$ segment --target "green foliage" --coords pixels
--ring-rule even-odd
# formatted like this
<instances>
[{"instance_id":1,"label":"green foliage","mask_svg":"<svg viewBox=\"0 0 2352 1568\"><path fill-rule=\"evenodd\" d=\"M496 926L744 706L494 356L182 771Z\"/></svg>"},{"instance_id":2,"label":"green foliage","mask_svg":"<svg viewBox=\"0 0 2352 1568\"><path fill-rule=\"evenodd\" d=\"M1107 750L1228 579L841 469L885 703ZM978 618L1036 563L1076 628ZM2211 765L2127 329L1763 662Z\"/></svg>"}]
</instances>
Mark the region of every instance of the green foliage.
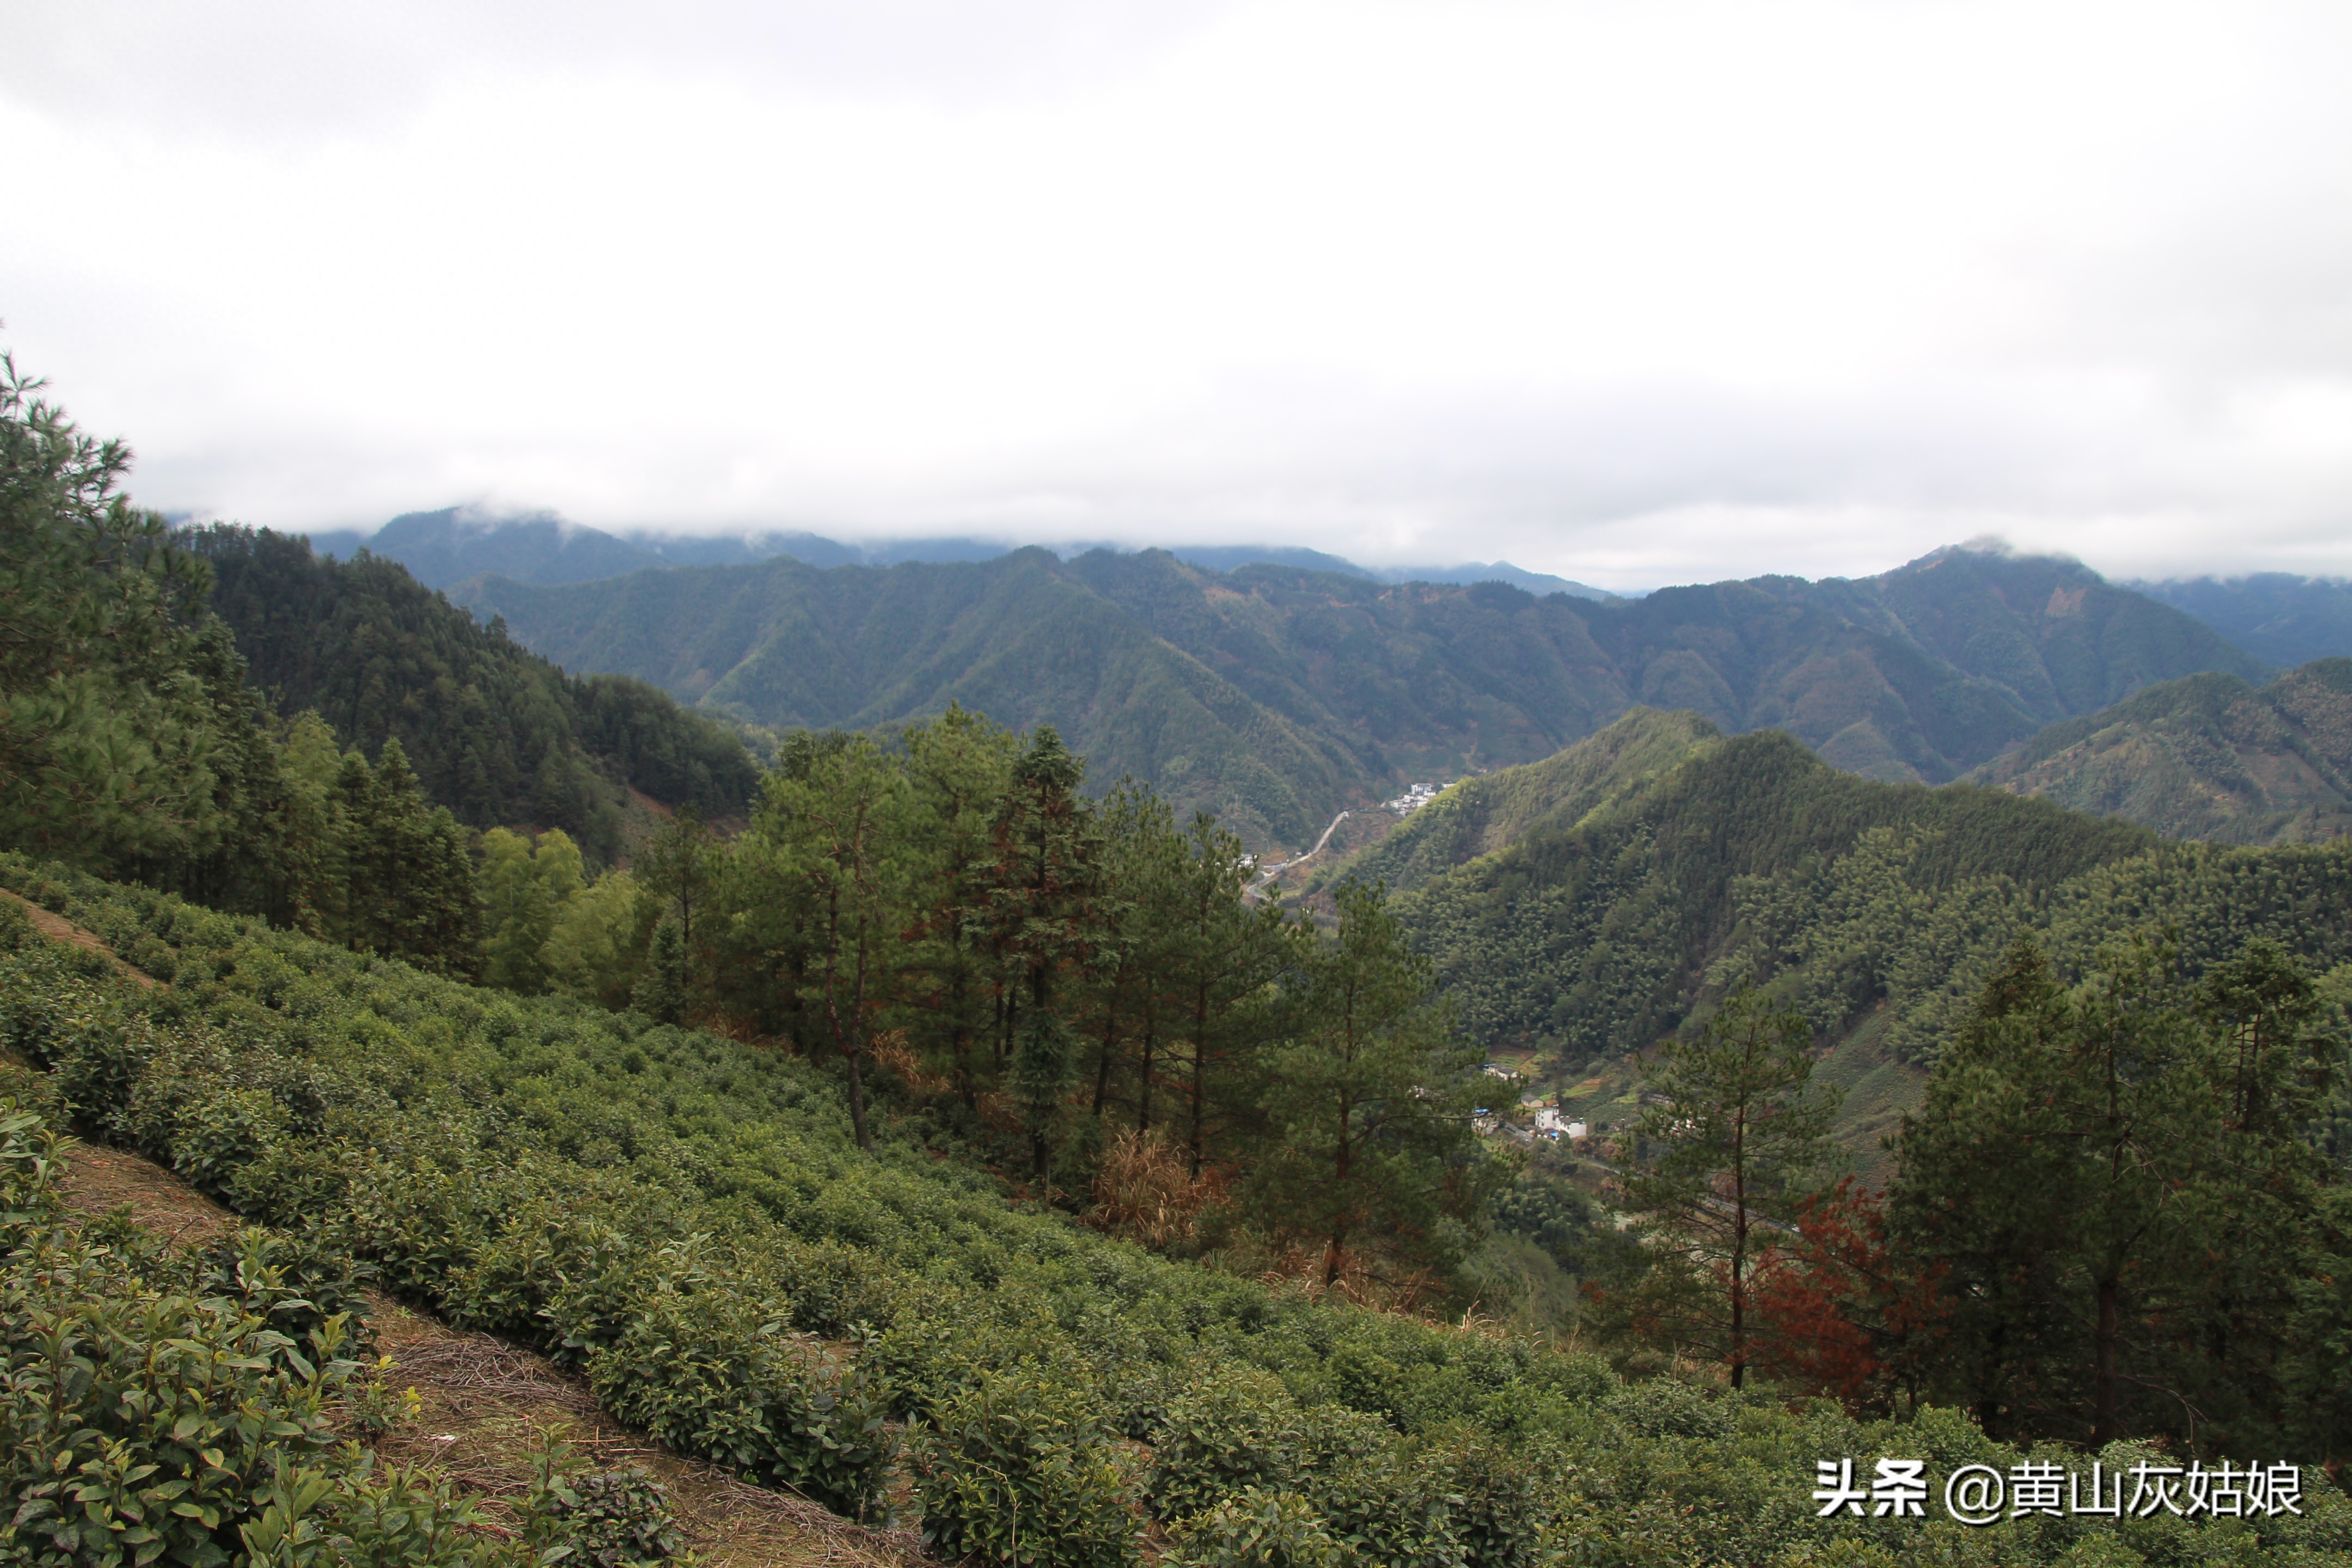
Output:
<instances>
[{"instance_id":1,"label":"green foliage","mask_svg":"<svg viewBox=\"0 0 2352 1568\"><path fill-rule=\"evenodd\" d=\"M210 606L234 633L255 683L288 712L314 709L348 742L373 753L396 739L415 765L425 794L474 828L528 824L562 829L592 860L607 865L621 854L628 789L719 815L747 808L757 772L740 742L719 724L640 683L613 675L576 679L510 640L500 625L481 626L393 562L362 555L347 563L315 557L305 539L219 524L179 536L211 568Z\"/></svg>"},{"instance_id":2,"label":"green foliage","mask_svg":"<svg viewBox=\"0 0 2352 1568\"><path fill-rule=\"evenodd\" d=\"M1128 1478L1099 1422L1067 1384L1026 1364L985 1379L945 1405L919 1443L915 1470L926 1542L957 1560L1080 1568L1119 1568L1139 1561L1139 1523L1127 1501Z\"/></svg>"},{"instance_id":3,"label":"green foliage","mask_svg":"<svg viewBox=\"0 0 2352 1568\"><path fill-rule=\"evenodd\" d=\"M1568 830L1721 737L1716 726L1695 712L1666 712L1638 706L1600 731L1544 760L1466 779L1443 792L1339 869L1318 877L1318 885L1348 878L1409 892L1434 877L1484 855L1497 852L1536 833Z\"/></svg>"},{"instance_id":4,"label":"green foliage","mask_svg":"<svg viewBox=\"0 0 2352 1568\"><path fill-rule=\"evenodd\" d=\"M615 1010L625 1006L645 971L660 904L629 871L607 871L557 907L537 956L552 991Z\"/></svg>"},{"instance_id":5,"label":"green foliage","mask_svg":"<svg viewBox=\"0 0 2352 1568\"><path fill-rule=\"evenodd\" d=\"M1379 890L1350 883L1339 892L1339 926L1332 938L1304 932L1287 1005L1293 1010L1293 1034L1266 1055L1267 1146L1249 1177L1249 1209L1271 1233L1317 1243L1327 1287L1362 1264L1369 1242L1393 1266L1448 1268L1458 1263L1486 1216L1488 1198L1512 1173L1477 1143L1471 1126L1478 1090L1469 1076L1479 1059L1454 1040L1448 1018L1433 1006L1429 965L1411 953Z\"/></svg>"},{"instance_id":6,"label":"green foliage","mask_svg":"<svg viewBox=\"0 0 2352 1568\"><path fill-rule=\"evenodd\" d=\"M131 459L125 446L88 437L0 354L0 842L90 868L153 878L193 890L257 898L269 876L268 852L282 795L274 755L241 685L242 663L226 629L204 610L210 578L202 561L182 548L160 516L134 510L118 489Z\"/></svg>"},{"instance_id":7,"label":"green foliage","mask_svg":"<svg viewBox=\"0 0 2352 1568\"><path fill-rule=\"evenodd\" d=\"M1171 1531L1170 1549L1161 1561L1193 1568L1338 1568L1350 1554L1332 1535L1318 1508L1297 1493L1249 1487Z\"/></svg>"},{"instance_id":8,"label":"green foliage","mask_svg":"<svg viewBox=\"0 0 2352 1568\"><path fill-rule=\"evenodd\" d=\"M0 1381L0 1555L28 1564L225 1564L228 1563L504 1563L513 1557L471 1530L471 1506L411 1471L378 1476L371 1455L339 1439L335 1426L349 1402L368 1389L352 1348L354 1319L296 1294L303 1282L271 1258L272 1243L248 1232L227 1258L177 1258L122 1223L71 1227L54 1190L62 1163L55 1137L11 1101L0 1100L0 1337L6 1373Z\"/></svg>"},{"instance_id":9,"label":"green foliage","mask_svg":"<svg viewBox=\"0 0 2352 1568\"><path fill-rule=\"evenodd\" d=\"M1764 732L1706 747L1573 826L1546 829L1441 876L1398 900L1397 916L1432 959L1473 1038L1488 1047L1533 1044L1575 1062L1637 1051L1706 1011L1740 973L1796 1004L1819 1034L1840 1035L1883 1002L1933 1014L1955 975L1965 977L2060 885L2149 847L2152 837L2126 823L2102 824L1989 790L1885 785L1831 770L1785 736ZM1890 1034L1897 1054L1924 1057L1937 1033L1925 1014Z\"/></svg>"},{"instance_id":10,"label":"green foliage","mask_svg":"<svg viewBox=\"0 0 2352 1568\"><path fill-rule=\"evenodd\" d=\"M686 1553L686 1542L671 1512L667 1492L642 1466L631 1465L605 1470L588 1469L567 1441L551 1432L536 1458L533 1481L520 1506L525 1521L523 1539L542 1568L567 1562L583 1568L649 1568Z\"/></svg>"},{"instance_id":11,"label":"green foliage","mask_svg":"<svg viewBox=\"0 0 2352 1568\"><path fill-rule=\"evenodd\" d=\"M717 1458L745 1452L752 1474L834 1487L838 1507L892 1469L856 1448L887 1406L941 1456L940 1515L991 1552L1118 1558L1131 1548L1139 1489L1113 1476L1118 1433L1136 1436L1174 1476L1192 1428L1195 1493L1289 1492L1313 1509L1325 1535L1417 1562L1773 1563L1868 1547L1896 1562L1947 1562L1953 1542L1934 1525L1819 1521L1802 1494L1822 1455L1926 1452L1934 1468L2017 1458L1950 1413L1923 1406L1911 1423L1857 1426L1832 1409L1659 1383L1628 1393L1600 1362L1524 1341L1357 1310L1145 1253L1005 1199L995 1184L925 1140L922 1118L877 1120L871 1152L858 1151L837 1080L801 1059L570 1002L479 990L160 897L0 857L0 881L55 891L71 919L118 944L162 943L183 978L152 994L0 920L0 1042L90 1089L77 1118L175 1161L232 1096L246 1132L219 1142L217 1184L249 1217L314 1229L327 1257L347 1250L379 1269L382 1285L455 1321L488 1326L587 1364L601 1400ZM2305 1481L2307 1521L2263 1521L2210 1537L2252 1565L2344 1548L2347 1506L2315 1468ZM298 1552L395 1513L304 1497L303 1461L255 1492L264 1522L283 1492ZM1967 1550L2008 1565L2054 1562L2076 1537L2028 1521L1997 1527ZM1226 1459L1219 1423L1253 1423L1280 1457L1257 1466ZM1065 1541L1032 1533L1040 1510L1084 1510ZM2174 1549L2133 1524L2120 1538L2148 1557ZM1214 1411L1204 1405L1213 1379L1233 1382ZM356 1428L370 1400L342 1398Z\"/></svg>"},{"instance_id":12,"label":"green foliage","mask_svg":"<svg viewBox=\"0 0 2352 1568\"><path fill-rule=\"evenodd\" d=\"M1279 1379L1265 1372L1244 1369L1200 1375L1173 1399L1154 1429L1153 1466L1144 1480L1144 1496L1154 1516L1171 1522L1197 1518L1248 1489L1263 1485L1276 1489L1297 1476L1305 1434L1297 1411Z\"/></svg>"},{"instance_id":13,"label":"green foliage","mask_svg":"<svg viewBox=\"0 0 2352 1568\"><path fill-rule=\"evenodd\" d=\"M1829 1177L1828 1130L1836 1113L1838 1094L1811 1092L1811 1038L1801 1018L1787 1007L1775 1008L1743 984L1695 1036L1665 1043L1643 1083L1644 1103L1632 1132L1639 1164L1624 1184L1627 1203L1653 1236L1662 1256L1658 1276L1686 1268L1699 1277L1698 1312L1678 1313L1663 1335L1671 1344L1704 1344L1726 1361L1735 1390L1744 1385L1749 1360L1751 1274L1771 1228L1790 1226Z\"/></svg>"},{"instance_id":14,"label":"green foliage","mask_svg":"<svg viewBox=\"0 0 2352 1568\"><path fill-rule=\"evenodd\" d=\"M356 752L346 754L336 782L333 854L342 871L331 913L319 922L323 934L360 950L404 960L445 973L471 973L477 962L482 914L467 835L446 809L428 806L397 739L388 741L373 771Z\"/></svg>"},{"instance_id":15,"label":"green foliage","mask_svg":"<svg viewBox=\"0 0 2352 1568\"><path fill-rule=\"evenodd\" d=\"M2243 1451L2275 1447L2334 1453L2350 1437L2337 1394L2344 1369L2336 1326L2305 1312L2332 1308L2326 1285L2347 1267L2324 1220L2319 1188L2342 1180L2305 1137L2341 1045L2318 1035L2316 992L2281 948L2257 941L2189 984L2173 952L2147 942L2105 951L2078 985L2066 988L2031 940L2018 941L1941 1061L1922 1111L1904 1123L1892 1213L1915 1255L1940 1268L1949 1320L1923 1354L1925 1381L1941 1396L1967 1402L1989 1431L2107 1442L2125 1435L2174 1431Z\"/></svg>"},{"instance_id":16,"label":"green foliage","mask_svg":"<svg viewBox=\"0 0 2352 1568\"><path fill-rule=\"evenodd\" d=\"M484 905L483 981L487 984L530 994L549 989L551 967L545 951L560 921L583 893L582 858L575 845L559 830L551 830L536 843L497 827L483 836L478 883ZM594 941L585 921L574 922L571 963L576 972L587 966L580 947ZM604 956L618 958L606 940Z\"/></svg>"},{"instance_id":17,"label":"green foliage","mask_svg":"<svg viewBox=\"0 0 2352 1568\"><path fill-rule=\"evenodd\" d=\"M2258 689L2231 675L2206 674L2153 686L2101 712L2051 727L2017 752L1991 762L1970 775L1979 782L2054 801L2074 810L2127 817L2169 837L2242 844L2322 841L2344 831L2352 788L2352 659L2333 658L2304 665Z\"/></svg>"},{"instance_id":18,"label":"green foliage","mask_svg":"<svg viewBox=\"0 0 2352 1568\"><path fill-rule=\"evenodd\" d=\"M765 1482L789 1486L853 1519L877 1511L896 1440L885 1428L885 1402L862 1373L832 1371L817 1346L796 1335L770 1306L730 1291L707 1288L686 1292L673 1280L629 1301L619 1338L588 1355L586 1372L602 1405L619 1419L643 1428L680 1451L718 1459Z\"/></svg>"},{"instance_id":19,"label":"green foliage","mask_svg":"<svg viewBox=\"0 0 2352 1568\"><path fill-rule=\"evenodd\" d=\"M2103 582L2077 563L1950 549L1871 580L1809 584L1783 577L1675 589L1610 605L1501 585L1389 584L1275 564L1216 574L1159 552L1093 552L1067 563L1032 548L982 563L819 569L788 559L546 587L489 578L467 590L473 604L567 667L618 670L718 711L772 727L887 731L961 703L1025 730L1054 724L1107 782L1131 775L1168 796L1181 819L1209 809L1255 845L1307 845L1366 781L1396 783L1540 760L1641 704L1693 710L1727 732L1783 725L1839 765L1893 779L1948 780L2059 719L2100 709L2147 684L2210 669L2259 679L2263 667L2186 615Z\"/></svg>"}]
</instances>

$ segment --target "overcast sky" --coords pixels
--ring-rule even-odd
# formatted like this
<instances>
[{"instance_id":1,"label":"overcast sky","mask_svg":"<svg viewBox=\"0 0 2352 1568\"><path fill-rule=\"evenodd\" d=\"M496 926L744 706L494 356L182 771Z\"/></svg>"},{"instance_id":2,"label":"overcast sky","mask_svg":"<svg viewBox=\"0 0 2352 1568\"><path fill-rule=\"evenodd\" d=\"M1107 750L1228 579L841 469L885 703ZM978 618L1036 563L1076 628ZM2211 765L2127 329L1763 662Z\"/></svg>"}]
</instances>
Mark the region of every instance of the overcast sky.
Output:
<instances>
[{"instance_id":1,"label":"overcast sky","mask_svg":"<svg viewBox=\"0 0 2352 1568\"><path fill-rule=\"evenodd\" d=\"M142 502L294 529L360 526L454 501L551 510L598 526L1307 544L1376 564L1501 559L1619 588L1773 572L1862 574L1974 535L2072 552L2115 577L2276 569L2352 574L2352 5L1966 3L1174 4L1172 0L856 0L848 5L9 0L0 17L0 338L89 427L131 440Z\"/></svg>"}]
</instances>

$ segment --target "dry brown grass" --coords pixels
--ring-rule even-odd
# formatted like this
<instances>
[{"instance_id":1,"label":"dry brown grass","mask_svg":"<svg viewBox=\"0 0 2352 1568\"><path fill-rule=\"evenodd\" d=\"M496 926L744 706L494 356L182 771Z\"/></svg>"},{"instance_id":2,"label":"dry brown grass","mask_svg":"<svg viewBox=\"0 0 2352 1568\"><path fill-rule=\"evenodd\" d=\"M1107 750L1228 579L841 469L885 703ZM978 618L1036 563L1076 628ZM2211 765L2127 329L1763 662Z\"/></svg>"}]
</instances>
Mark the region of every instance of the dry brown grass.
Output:
<instances>
[{"instance_id":1,"label":"dry brown grass","mask_svg":"<svg viewBox=\"0 0 2352 1568\"><path fill-rule=\"evenodd\" d=\"M1088 1217L1097 1226L1156 1250L1192 1238L1202 1212L1225 1196L1229 1184L1213 1168L1196 1178L1190 1174L1188 1154L1170 1145L1159 1130L1141 1134L1130 1129L1118 1131L1105 1147L1095 1186L1097 1204Z\"/></svg>"},{"instance_id":2,"label":"dry brown grass","mask_svg":"<svg viewBox=\"0 0 2352 1568\"><path fill-rule=\"evenodd\" d=\"M68 1206L93 1215L125 1207L139 1226L176 1244L200 1247L236 1228L236 1217L160 1166L140 1156L107 1147L76 1142L69 1147L59 1188Z\"/></svg>"}]
</instances>

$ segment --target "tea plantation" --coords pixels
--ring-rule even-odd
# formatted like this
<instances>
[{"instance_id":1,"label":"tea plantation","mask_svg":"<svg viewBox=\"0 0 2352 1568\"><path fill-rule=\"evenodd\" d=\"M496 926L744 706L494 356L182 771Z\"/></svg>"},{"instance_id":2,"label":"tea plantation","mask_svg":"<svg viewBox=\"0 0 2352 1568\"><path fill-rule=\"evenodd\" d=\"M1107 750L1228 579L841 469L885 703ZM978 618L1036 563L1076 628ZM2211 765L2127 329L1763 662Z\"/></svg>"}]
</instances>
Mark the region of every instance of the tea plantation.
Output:
<instances>
[{"instance_id":1,"label":"tea plantation","mask_svg":"<svg viewBox=\"0 0 2352 1568\"><path fill-rule=\"evenodd\" d=\"M505 1335L581 1369L606 1411L671 1446L861 1518L916 1517L939 1558L1020 1564L1366 1563L1528 1568L1539 1564L2315 1563L2352 1561L2352 1507L2322 1470L2305 1471L2300 1515L2123 1522L2040 1513L1972 1530L1944 1518L1816 1518L1815 1464L1905 1454L1927 1460L1932 1499L1954 1466L2020 1462L1954 1411L1862 1425L1832 1405L1660 1379L1632 1385L1575 1350L1356 1309L1153 1255L1006 1196L997 1181L911 1123L878 1127L872 1152L858 1150L835 1080L774 1051L571 1003L480 990L134 889L0 856L0 882L92 931L163 985L139 986L104 956L47 942L12 902L0 909L0 1089L15 1105L0 1121L0 1314L8 1319L0 1459L19 1508L0 1524L0 1562L561 1562L560 1532L492 1534L430 1473L378 1475L364 1440L399 1405L364 1356L361 1278L456 1324ZM170 1253L120 1222L69 1226L52 1193L58 1159L43 1122L156 1158L259 1227L205 1257ZM2112 1472L2149 1456L2122 1443L2098 1457Z\"/></svg>"}]
</instances>

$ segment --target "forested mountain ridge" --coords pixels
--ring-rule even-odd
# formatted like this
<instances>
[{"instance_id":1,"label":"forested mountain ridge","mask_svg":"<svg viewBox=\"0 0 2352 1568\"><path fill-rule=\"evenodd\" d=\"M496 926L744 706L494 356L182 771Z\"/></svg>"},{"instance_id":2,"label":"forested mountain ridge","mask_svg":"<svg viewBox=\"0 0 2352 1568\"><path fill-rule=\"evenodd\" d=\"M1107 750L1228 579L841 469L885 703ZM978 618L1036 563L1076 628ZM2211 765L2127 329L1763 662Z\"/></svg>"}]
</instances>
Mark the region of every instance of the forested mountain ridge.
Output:
<instances>
[{"instance_id":1,"label":"forested mountain ridge","mask_svg":"<svg viewBox=\"0 0 2352 1568\"><path fill-rule=\"evenodd\" d=\"M1858 927L1824 946L1812 926L1845 905L1818 884L1856 872L1858 850L1888 860L1886 875L1927 901L1991 878L2031 908L2056 884L2155 845L2148 831L1970 786L1889 785L1830 768L1784 732L1762 731L1705 745L1583 821L1546 829L1438 876L1398 900L1399 919L1428 954L1475 1037L1490 1047L1531 1047L1571 1063L1639 1051L1676 1028L1727 984L1726 959L1739 959L1807 998L1808 1016L1833 1038L1887 994L1892 975L1880 958L1857 957L1902 947L1915 907L1846 910ZM1924 994L1942 977L1904 973L1903 988Z\"/></svg>"},{"instance_id":2,"label":"forested mountain ridge","mask_svg":"<svg viewBox=\"0 0 2352 1568\"><path fill-rule=\"evenodd\" d=\"M400 740L426 795L471 826L561 826L595 859L609 861L621 853L625 790L635 788L668 805L695 805L709 814L740 814L757 785L757 767L738 739L709 716L681 710L666 694L625 678L602 674L577 680L427 589L401 565L365 555L345 563L316 556L305 540L246 529L215 527L183 532L182 541L211 567L210 605L234 634L251 681L288 714L314 710L347 742L375 752L390 739Z\"/></svg>"},{"instance_id":3,"label":"forested mountain ridge","mask_svg":"<svg viewBox=\"0 0 2352 1568\"><path fill-rule=\"evenodd\" d=\"M2239 844L2306 842L2340 837L2352 818L2352 658L2332 658L2303 665L2259 689L2227 674L2206 674L2153 686L2108 709L2052 727L2021 749L1986 764L1970 776L1977 783L2046 798L2073 810L2128 818L2172 837Z\"/></svg>"},{"instance_id":4,"label":"forested mountain ridge","mask_svg":"<svg viewBox=\"0 0 2352 1568\"><path fill-rule=\"evenodd\" d=\"M483 1500L368 1334L379 1292L568 1363L639 1453L698 1456L871 1523L919 1522L939 1559L1046 1568L1505 1568L2207 1563L2284 1568L2352 1559L2338 1462L2352 1447L2352 1105L2339 1070L2352 1029L2352 846L2191 846L1995 790L1870 783L1773 731L1727 737L1700 714L1632 711L1580 748L1465 790L1397 851L1423 884L1393 905L1361 879L1336 889L1331 924L1262 899L1243 844L1141 786L1098 795L1050 724L1018 734L960 707L891 733L782 734L740 832L677 812L625 867L593 875L565 833L471 832L424 799L397 733L372 759L316 713L268 713L212 598L214 549L261 617L263 656L396 721L412 692L439 742L498 735L467 690L551 725L573 687L382 562L325 571L299 545L232 530L186 541L117 493L128 452L83 436L10 371L0 388L0 1560L508 1568L675 1561L686 1544L647 1470L542 1436L532 1485ZM1043 612L1027 675L1057 679L1121 627L1202 692L1261 641L1265 700L1332 704L1362 672L1417 675L1405 697L1543 675L1514 662L1556 627L1504 587L1356 604L1312 579L1191 575L1200 604L1037 564L995 615ZM152 1158L254 1223L193 1244L58 1203L68 1130ZM1976 1530L1931 1511L1961 1470L2026 1486L2025 1446L2180 1489L2181 1508L2016 1509ZM1496 1041L1607 1058L1550 1110L1605 1114L1601 1143L1537 1142L1475 1047ZM1825 1461L1861 1481L1874 1454L1927 1511L1820 1508ZM1841 1179L1834 1131L1893 1133L1868 1190ZM1474 612L1522 641L1408 665ZM2063 628L2012 627L2042 668L2075 677ZM2133 658L2126 604L2093 640L2110 672ZM2004 622L1980 605L1970 658L1998 656ZM1476 689L1500 713L1531 686Z\"/></svg>"},{"instance_id":5,"label":"forested mountain ridge","mask_svg":"<svg viewBox=\"0 0 2352 1568\"><path fill-rule=\"evenodd\" d=\"M457 595L564 667L629 673L688 700L773 726L887 728L961 702L1022 728L1052 721L1093 759L1097 781L1132 773L1189 808L1211 808L1255 841L1305 845L1338 808L1366 803L1397 783L1541 760L1637 705L1693 710L1727 731L1785 727L1838 765L1874 776L1947 780L2060 719L2099 708L2150 682L2213 668L2259 678L2264 668L2188 616L2108 584L2075 563L1949 549L1874 579L1811 583L1784 577L1667 590L1617 605L1527 594L1500 584L1399 585L1265 563L1217 574L1160 552L1087 553L1066 563L1034 548L985 563L817 569L786 559L744 567L672 570L557 588L485 579Z\"/></svg>"},{"instance_id":6,"label":"forested mountain ridge","mask_svg":"<svg viewBox=\"0 0 2352 1568\"><path fill-rule=\"evenodd\" d=\"M1409 891L1459 865L1502 850L1538 831L1567 829L1690 756L1697 748L1724 739L1717 727L1697 714L1636 708L1595 734L1567 747L1552 757L1465 780L1439 793L1382 837L1315 879L1316 887L1350 879L1379 883L1396 892Z\"/></svg>"}]
</instances>

